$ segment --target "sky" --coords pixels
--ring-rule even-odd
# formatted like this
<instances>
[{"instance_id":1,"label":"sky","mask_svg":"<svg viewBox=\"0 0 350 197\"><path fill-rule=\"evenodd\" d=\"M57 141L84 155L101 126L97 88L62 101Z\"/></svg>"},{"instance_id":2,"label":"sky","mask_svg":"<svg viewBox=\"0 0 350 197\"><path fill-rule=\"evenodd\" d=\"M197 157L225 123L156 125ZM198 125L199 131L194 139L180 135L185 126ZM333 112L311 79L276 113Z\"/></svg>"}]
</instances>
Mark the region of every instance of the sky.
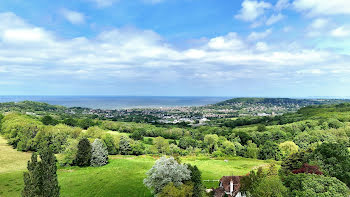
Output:
<instances>
[{"instance_id":1,"label":"sky","mask_svg":"<svg viewBox=\"0 0 350 197\"><path fill-rule=\"evenodd\" d=\"M46 0L1 0L0 5L0 95L118 95L141 96L227 96L238 97L242 96L277 97L320 97L324 96L345 97L350 95L350 0L73 0L62 0L58 1Z\"/></svg>"}]
</instances>

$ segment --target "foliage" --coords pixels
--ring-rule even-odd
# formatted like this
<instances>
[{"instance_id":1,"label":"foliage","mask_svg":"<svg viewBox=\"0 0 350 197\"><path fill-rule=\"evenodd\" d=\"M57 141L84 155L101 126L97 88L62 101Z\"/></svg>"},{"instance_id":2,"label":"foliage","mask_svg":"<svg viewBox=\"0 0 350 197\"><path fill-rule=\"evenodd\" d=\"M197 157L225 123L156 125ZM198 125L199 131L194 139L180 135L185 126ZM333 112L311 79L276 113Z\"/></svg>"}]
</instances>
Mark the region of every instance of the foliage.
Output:
<instances>
[{"instance_id":1,"label":"foliage","mask_svg":"<svg viewBox=\"0 0 350 197\"><path fill-rule=\"evenodd\" d=\"M348 148L344 145L336 143L324 143L319 146L316 149L311 155L310 158L310 162L315 164L319 166L326 175L332 176L337 178L341 181L345 183L349 186L350 186L350 154Z\"/></svg>"},{"instance_id":2,"label":"foliage","mask_svg":"<svg viewBox=\"0 0 350 197\"><path fill-rule=\"evenodd\" d=\"M44 115L46 116L42 117L41 122L45 125L54 125L58 124L58 121L55 119L51 117L53 116L48 115Z\"/></svg>"},{"instance_id":3,"label":"foliage","mask_svg":"<svg viewBox=\"0 0 350 197\"><path fill-rule=\"evenodd\" d=\"M154 145L153 146L157 151L159 153L164 154L168 152L169 150L169 144L168 140L167 140L162 137L158 137L154 139L153 142Z\"/></svg>"},{"instance_id":4,"label":"foliage","mask_svg":"<svg viewBox=\"0 0 350 197\"><path fill-rule=\"evenodd\" d=\"M24 172L24 180L25 186L22 192L22 196L27 197L39 196L46 197L58 197L60 194L60 188L58 184L57 175L56 158L53 152L50 148L46 147L45 149L40 150L40 157L41 161L37 161L37 154L33 152L31 161L28 162L28 172Z\"/></svg>"},{"instance_id":5,"label":"foliage","mask_svg":"<svg viewBox=\"0 0 350 197\"><path fill-rule=\"evenodd\" d=\"M152 193L156 194L160 193L165 186L171 182L173 183L175 187L177 187L183 184L183 182L189 180L191 177L191 172L192 171L188 170L187 165L179 164L178 163L173 157L168 158L164 157L161 157L147 173L147 178L144 179L144 183L151 191L152 189Z\"/></svg>"},{"instance_id":6,"label":"foliage","mask_svg":"<svg viewBox=\"0 0 350 197\"><path fill-rule=\"evenodd\" d=\"M99 139L95 139L95 140L92 144L92 150L91 148L92 153L91 154L91 166L95 166L94 167L106 165L108 162L108 151L106 146L103 141Z\"/></svg>"},{"instance_id":7,"label":"foliage","mask_svg":"<svg viewBox=\"0 0 350 197\"><path fill-rule=\"evenodd\" d=\"M105 134L102 138L107 148L109 156L110 155L114 155L118 154L118 149L117 147L115 138L110 134ZM119 143L118 144L119 146Z\"/></svg>"},{"instance_id":8,"label":"foliage","mask_svg":"<svg viewBox=\"0 0 350 197\"><path fill-rule=\"evenodd\" d=\"M75 164L82 167L86 166L90 166L91 156L91 145L88 139L86 138L84 138L80 140L77 147L78 148L76 156Z\"/></svg>"},{"instance_id":9,"label":"foliage","mask_svg":"<svg viewBox=\"0 0 350 197\"><path fill-rule=\"evenodd\" d=\"M127 137L123 136L120 138L119 147L120 153L123 155L127 155L131 154L132 148L130 144L130 140Z\"/></svg>"},{"instance_id":10,"label":"foliage","mask_svg":"<svg viewBox=\"0 0 350 197\"><path fill-rule=\"evenodd\" d=\"M280 144L279 143L280 150L281 150L284 157L287 157L293 154L298 152L299 148L293 141L288 141L284 142Z\"/></svg>"},{"instance_id":11,"label":"foliage","mask_svg":"<svg viewBox=\"0 0 350 197\"><path fill-rule=\"evenodd\" d=\"M246 157L251 158L257 159L256 158L258 157L259 149L258 149L256 144L252 143L253 142L249 140L247 144L247 146Z\"/></svg>"},{"instance_id":12,"label":"foliage","mask_svg":"<svg viewBox=\"0 0 350 197\"><path fill-rule=\"evenodd\" d=\"M271 141L266 141L264 145L261 147L258 158L261 159L265 160L268 159L280 160L282 155L281 151L278 145L275 143Z\"/></svg>"},{"instance_id":13,"label":"foliage","mask_svg":"<svg viewBox=\"0 0 350 197\"><path fill-rule=\"evenodd\" d=\"M291 197L326 197L331 196L338 197L348 197L350 193L348 187L344 183L333 177L328 177L321 175L309 174L305 174L301 173L301 174L290 175L285 178L285 185L289 188Z\"/></svg>"},{"instance_id":14,"label":"foliage","mask_svg":"<svg viewBox=\"0 0 350 197\"><path fill-rule=\"evenodd\" d=\"M267 197L282 197L287 196L287 189L283 184L281 180L278 176L274 175L275 176L267 176L262 179L259 183L253 190L251 193L252 196Z\"/></svg>"},{"instance_id":15,"label":"foliage","mask_svg":"<svg viewBox=\"0 0 350 197\"><path fill-rule=\"evenodd\" d=\"M63 153L63 158L60 162L61 165L64 166L70 166L74 165L75 160L77 155L78 147L77 148L79 141L75 139L69 139L66 145L65 149Z\"/></svg>"},{"instance_id":16,"label":"foliage","mask_svg":"<svg viewBox=\"0 0 350 197\"><path fill-rule=\"evenodd\" d=\"M204 188L202 184L201 176L201 172L200 171L195 164L194 166L187 164L188 169L191 171L191 178L190 180L193 184L193 192L190 193L193 193L193 197L201 197L203 196Z\"/></svg>"},{"instance_id":17,"label":"foliage","mask_svg":"<svg viewBox=\"0 0 350 197\"><path fill-rule=\"evenodd\" d=\"M301 168L297 169L292 171L293 174L305 173L306 174L314 174L321 175L324 173L322 172L321 172L318 166L313 166L305 163Z\"/></svg>"},{"instance_id":18,"label":"foliage","mask_svg":"<svg viewBox=\"0 0 350 197\"><path fill-rule=\"evenodd\" d=\"M160 197L190 197L194 196L193 193L193 185L189 184L184 184L176 187L174 184L174 183L171 182L167 184L157 196Z\"/></svg>"}]
</instances>

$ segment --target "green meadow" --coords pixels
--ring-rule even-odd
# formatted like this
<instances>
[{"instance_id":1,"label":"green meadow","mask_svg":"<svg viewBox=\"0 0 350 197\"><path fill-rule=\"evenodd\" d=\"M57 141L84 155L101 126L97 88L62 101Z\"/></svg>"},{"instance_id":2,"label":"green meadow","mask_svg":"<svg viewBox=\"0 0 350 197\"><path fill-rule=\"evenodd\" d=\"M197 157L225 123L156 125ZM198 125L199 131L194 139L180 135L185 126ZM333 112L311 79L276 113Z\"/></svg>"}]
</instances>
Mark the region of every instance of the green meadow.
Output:
<instances>
[{"instance_id":1,"label":"green meadow","mask_svg":"<svg viewBox=\"0 0 350 197\"><path fill-rule=\"evenodd\" d=\"M61 196L73 197L78 196L136 196L152 196L148 189L143 184L143 180L146 176L146 172L150 169L158 158L150 156L118 156L110 156L108 165L101 167L88 167L84 168L76 167L59 167L58 172L58 177L61 190ZM6 140L0 137L0 197L11 197L20 196L23 185L23 173L26 169L26 162L30 159L31 153L25 153L16 151L6 144ZM190 163L197 166L202 172L202 180L216 180L225 175L244 175L251 170L261 166L267 166L269 162L265 161L243 158L231 158L227 160L212 159L207 157L182 157L181 160L184 163ZM216 182L203 182L207 188L214 187L219 183Z\"/></svg>"}]
</instances>

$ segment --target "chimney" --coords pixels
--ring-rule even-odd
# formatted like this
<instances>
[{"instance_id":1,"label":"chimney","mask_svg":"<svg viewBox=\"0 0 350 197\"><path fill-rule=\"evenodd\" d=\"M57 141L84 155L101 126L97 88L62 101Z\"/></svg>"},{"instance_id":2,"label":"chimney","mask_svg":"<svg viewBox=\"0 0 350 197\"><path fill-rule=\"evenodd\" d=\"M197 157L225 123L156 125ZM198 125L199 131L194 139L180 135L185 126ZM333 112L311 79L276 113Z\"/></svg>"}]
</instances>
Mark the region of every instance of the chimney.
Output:
<instances>
[{"instance_id":1,"label":"chimney","mask_svg":"<svg viewBox=\"0 0 350 197\"><path fill-rule=\"evenodd\" d=\"M234 189L234 187L232 179L230 182L230 193L232 196Z\"/></svg>"}]
</instances>

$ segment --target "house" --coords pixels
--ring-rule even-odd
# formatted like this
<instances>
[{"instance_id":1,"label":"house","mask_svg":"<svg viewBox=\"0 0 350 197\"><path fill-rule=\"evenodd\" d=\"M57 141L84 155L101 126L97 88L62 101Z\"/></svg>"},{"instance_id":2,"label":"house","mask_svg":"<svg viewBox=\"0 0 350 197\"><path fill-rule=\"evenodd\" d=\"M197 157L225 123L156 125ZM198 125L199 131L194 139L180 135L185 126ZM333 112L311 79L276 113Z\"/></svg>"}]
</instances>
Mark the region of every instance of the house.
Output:
<instances>
[{"instance_id":1,"label":"house","mask_svg":"<svg viewBox=\"0 0 350 197\"><path fill-rule=\"evenodd\" d=\"M214 192L214 197L221 197L225 196L225 194L230 197L243 197L246 195L241 194L240 190L239 192L240 186L240 176L223 176L220 180L219 187L213 190Z\"/></svg>"}]
</instances>

